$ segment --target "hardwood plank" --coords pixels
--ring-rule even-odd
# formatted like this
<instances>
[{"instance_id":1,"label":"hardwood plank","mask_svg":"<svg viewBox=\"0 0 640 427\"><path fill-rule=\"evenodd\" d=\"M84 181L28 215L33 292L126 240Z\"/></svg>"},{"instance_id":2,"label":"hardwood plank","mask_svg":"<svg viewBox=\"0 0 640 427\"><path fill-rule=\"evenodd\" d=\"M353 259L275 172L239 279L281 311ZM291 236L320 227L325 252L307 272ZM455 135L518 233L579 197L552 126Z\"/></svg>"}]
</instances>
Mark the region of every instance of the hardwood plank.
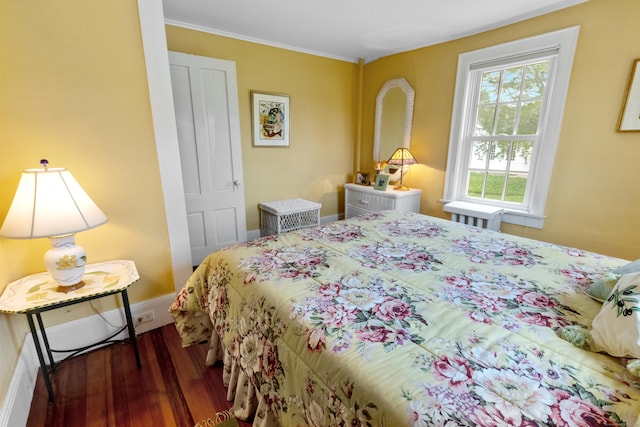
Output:
<instances>
[{"instance_id":1,"label":"hardwood plank","mask_svg":"<svg viewBox=\"0 0 640 427\"><path fill-rule=\"evenodd\" d=\"M73 358L59 365L53 377L52 382L57 400L55 404L48 404L48 397L42 376L38 376L28 420L27 427L57 427L94 426L135 427L160 426L193 427L198 421L215 417L215 413L229 408L232 404L226 400L226 391L222 382L222 366L207 367L204 363L208 346L199 344L183 349L174 325L168 325L138 336L142 368L137 368L132 346L125 343L113 344ZM247 427L252 424L240 422L240 426Z\"/></svg>"},{"instance_id":2,"label":"hardwood plank","mask_svg":"<svg viewBox=\"0 0 640 427\"><path fill-rule=\"evenodd\" d=\"M87 368L88 372L96 372L103 371L105 375L88 375L87 379L86 388L87 407L92 409L86 413L85 420L85 425L89 427L98 427L108 425L115 425L114 408L114 401L111 393L104 393L104 390L112 390L112 375L111 364L109 358L109 352L105 351L95 351L87 355Z\"/></svg>"},{"instance_id":3,"label":"hardwood plank","mask_svg":"<svg viewBox=\"0 0 640 427\"><path fill-rule=\"evenodd\" d=\"M207 367L203 362L206 356L208 345L197 345L182 349L180 340L177 334L169 333L165 333L165 340L171 344L168 347L174 358L178 358L183 351L187 353L189 362L179 364L175 367L180 383L180 388L184 391L186 399L189 403L190 407L190 411L194 414L194 420L199 420L212 416L211 409L212 407L228 409L232 404L226 401L226 391L222 384L222 368L220 364L214 367ZM210 389L225 390L225 393L216 393L212 401L206 401L197 397L199 396L206 395Z\"/></svg>"}]
</instances>

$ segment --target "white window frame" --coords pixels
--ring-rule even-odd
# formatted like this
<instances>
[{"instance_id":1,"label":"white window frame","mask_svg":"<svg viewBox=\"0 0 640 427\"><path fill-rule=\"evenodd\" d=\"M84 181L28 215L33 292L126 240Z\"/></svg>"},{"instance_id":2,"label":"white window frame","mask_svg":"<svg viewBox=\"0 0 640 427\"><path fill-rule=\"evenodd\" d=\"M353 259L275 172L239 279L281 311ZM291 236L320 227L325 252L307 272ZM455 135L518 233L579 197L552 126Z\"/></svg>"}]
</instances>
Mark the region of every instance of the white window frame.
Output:
<instances>
[{"instance_id":1,"label":"white window frame","mask_svg":"<svg viewBox=\"0 0 640 427\"><path fill-rule=\"evenodd\" d=\"M504 207L505 212L501 221L536 228L543 228L546 203L560 130L579 30L579 25L561 30L461 54L459 56L452 116L447 167L445 178L444 202L461 201ZM480 64L501 61L508 63L510 57L516 61L518 57L557 49L555 74L551 84L547 89L548 103L541 119L540 137L529 174L530 183L529 206L525 209L515 208L499 201L471 199L466 196L466 178L468 163L468 157L462 148L466 130L469 126L469 120L476 120L468 114L472 109L470 103L473 98L470 75L473 69Z\"/></svg>"}]
</instances>

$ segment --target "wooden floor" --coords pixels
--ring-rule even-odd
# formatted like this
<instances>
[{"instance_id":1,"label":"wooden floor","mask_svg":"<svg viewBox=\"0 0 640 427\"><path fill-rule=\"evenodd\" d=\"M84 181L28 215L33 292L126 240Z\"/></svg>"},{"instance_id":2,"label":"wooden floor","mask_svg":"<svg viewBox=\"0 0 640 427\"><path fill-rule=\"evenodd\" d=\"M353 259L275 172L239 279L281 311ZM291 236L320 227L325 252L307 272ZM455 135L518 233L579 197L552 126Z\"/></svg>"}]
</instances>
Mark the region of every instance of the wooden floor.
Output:
<instances>
[{"instance_id":1,"label":"wooden floor","mask_svg":"<svg viewBox=\"0 0 640 427\"><path fill-rule=\"evenodd\" d=\"M207 367L204 363L207 345L196 345L186 348L182 348L174 325L168 325L137 336L143 368L137 369L132 345L124 343L114 344L71 359L61 364L53 376L52 382L56 397L56 404L49 404L47 392L41 374L38 378L26 427L55 426L65 427L84 426L121 426L137 427L160 426L193 427L197 422L214 416L217 411L228 409L232 404L226 400L226 390L222 383L222 366ZM251 426L240 421L240 427Z\"/></svg>"}]
</instances>

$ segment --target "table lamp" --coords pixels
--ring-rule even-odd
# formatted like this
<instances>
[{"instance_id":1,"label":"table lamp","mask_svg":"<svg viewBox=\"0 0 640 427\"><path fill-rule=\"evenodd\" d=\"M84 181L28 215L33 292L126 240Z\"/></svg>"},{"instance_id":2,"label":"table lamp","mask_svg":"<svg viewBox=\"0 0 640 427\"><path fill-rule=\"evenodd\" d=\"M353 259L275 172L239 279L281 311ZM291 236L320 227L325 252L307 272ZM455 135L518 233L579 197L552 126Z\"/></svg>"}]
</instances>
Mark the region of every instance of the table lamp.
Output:
<instances>
[{"instance_id":1,"label":"table lamp","mask_svg":"<svg viewBox=\"0 0 640 427\"><path fill-rule=\"evenodd\" d=\"M84 286L82 279L86 262L86 254L83 247L75 245L74 236L76 232L93 228L106 222L107 218L81 187L68 170L64 168L48 168L48 160L41 160L42 169L27 169L23 171L15 196L0 231L2 237L18 239L29 239L49 237L52 248L46 252L44 259L47 270L58 284L58 292L68 292Z\"/></svg>"},{"instance_id":2,"label":"table lamp","mask_svg":"<svg viewBox=\"0 0 640 427\"><path fill-rule=\"evenodd\" d=\"M418 163L408 148L404 148L400 147L402 148L397 148L390 158L387 162L388 165L399 165L401 170L400 175L400 184L393 189L400 191L406 191L410 188L404 185L403 185L402 181L404 173L404 165L409 165Z\"/></svg>"}]
</instances>

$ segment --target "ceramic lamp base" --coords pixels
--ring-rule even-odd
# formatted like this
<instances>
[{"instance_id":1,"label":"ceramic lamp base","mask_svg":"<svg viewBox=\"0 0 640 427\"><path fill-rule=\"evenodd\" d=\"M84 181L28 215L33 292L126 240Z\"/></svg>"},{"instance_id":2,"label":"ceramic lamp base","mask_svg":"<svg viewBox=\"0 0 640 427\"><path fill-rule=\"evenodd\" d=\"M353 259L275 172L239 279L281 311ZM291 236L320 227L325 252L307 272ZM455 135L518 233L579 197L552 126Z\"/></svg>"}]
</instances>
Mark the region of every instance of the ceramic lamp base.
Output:
<instances>
[{"instance_id":1,"label":"ceramic lamp base","mask_svg":"<svg viewBox=\"0 0 640 427\"><path fill-rule=\"evenodd\" d=\"M81 281L77 283L72 285L59 285L56 289L57 292L67 293L81 288L85 285L85 281Z\"/></svg>"},{"instance_id":2,"label":"ceramic lamp base","mask_svg":"<svg viewBox=\"0 0 640 427\"><path fill-rule=\"evenodd\" d=\"M83 286L82 278L84 273L86 261L86 254L84 248L75 244L73 235L50 237L51 249L44 254L45 265L48 271L59 286L57 290L60 292L68 292L79 288Z\"/></svg>"}]
</instances>

